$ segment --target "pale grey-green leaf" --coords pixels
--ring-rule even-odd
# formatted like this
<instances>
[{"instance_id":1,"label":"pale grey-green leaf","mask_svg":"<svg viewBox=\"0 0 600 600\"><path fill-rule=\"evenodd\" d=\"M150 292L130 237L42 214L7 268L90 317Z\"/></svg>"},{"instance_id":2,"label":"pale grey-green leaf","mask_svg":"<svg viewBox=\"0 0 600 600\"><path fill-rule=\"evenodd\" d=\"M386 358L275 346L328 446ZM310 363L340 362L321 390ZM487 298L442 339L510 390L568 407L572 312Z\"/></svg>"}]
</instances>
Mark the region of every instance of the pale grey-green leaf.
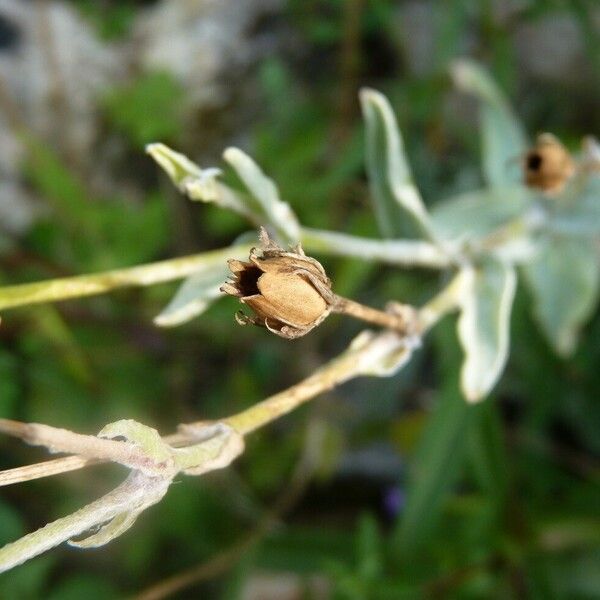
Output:
<instances>
[{"instance_id":1,"label":"pale grey-green leaf","mask_svg":"<svg viewBox=\"0 0 600 600\"><path fill-rule=\"evenodd\" d=\"M461 311L458 323L458 334L465 356L461 371L461 388L467 400L472 403L481 400L490 392L502 373L508 356L510 317L516 286L516 274L514 268L494 260L488 260L477 268L467 267L465 278L467 282L461 304Z\"/></svg>"},{"instance_id":2,"label":"pale grey-green leaf","mask_svg":"<svg viewBox=\"0 0 600 600\"><path fill-rule=\"evenodd\" d=\"M360 91L360 99L366 127L366 164L376 216L380 230L385 237L405 237L407 230L407 218L422 232L431 234L431 223L420 194L414 183L409 165L405 155L403 140L394 114L385 96L374 90L365 88Z\"/></svg>"},{"instance_id":3,"label":"pale grey-green leaf","mask_svg":"<svg viewBox=\"0 0 600 600\"><path fill-rule=\"evenodd\" d=\"M541 241L536 259L523 267L523 273L534 299L534 313L542 329L557 352L562 355L568 355L575 349L579 330L594 310L598 300L600 277L600 260L597 239L554 236Z\"/></svg>"},{"instance_id":4,"label":"pale grey-green leaf","mask_svg":"<svg viewBox=\"0 0 600 600\"><path fill-rule=\"evenodd\" d=\"M465 193L448 199L436 205L430 213L437 233L446 239L472 239L480 237L491 232L526 213L533 203L534 197L524 186L511 186L509 187L493 187Z\"/></svg>"},{"instance_id":5,"label":"pale grey-green leaf","mask_svg":"<svg viewBox=\"0 0 600 600\"><path fill-rule=\"evenodd\" d=\"M173 150L164 144L160 143L153 143L146 146L146 151L163 169L177 188L192 200L215 204L223 208L234 211L255 223L259 223L261 220L256 210L239 194L218 180L221 170L216 168L209 168L203 169L184 155Z\"/></svg>"},{"instance_id":6,"label":"pale grey-green leaf","mask_svg":"<svg viewBox=\"0 0 600 600\"><path fill-rule=\"evenodd\" d=\"M455 62L452 67L452 74L457 87L478 97L482 103L480 114L480 127L482 139L482 165L486 181L493 186L505 186L519 182L522 178L519 163L528 145L527 139L522 127L502 92L484 68L472 61L463 59Z\"/></svg>"},{"instance_id":7,"label":"pale grey-green leaf","mask_svg":"<svg viewBox=\"0 0 600 600\"><path fill-rule=\"evenodd\" d=\"M200 315L217 299L222 295L219 289L226 280L229 272L225 262L221 265L216 265L209 269L201 271L188 277L181 285L168 305L154 319L155 324L162 327L171 327L183 324Z\"/></svg>"},{"instance_id":8,"label":"pale grey-green leaf","mask_svg":"<svg viewBox=\"0 0 600 600\"><path fill-rule=\"evenodd\" d=\"M600 171L583 174L574 179L560 196L546 202L548 218L546 227L553 232L561 234L577 236L600 236Z\"/></svg>"},{"instance_id":9,"label":"pale grey-green leaf","mask_svg":"<svg viewBox=\"0 0 600 600\"><path fill-rule=\"evenodd\" d=\"M238 148L227 148L223 155L225 161L231 165L251 196L259 206L263 224L272 225L287 243L297 243L300 237L300 225L289 205L280 199L278 190L274 182L266 176L254 160Z\"/></svg>"},{"instance_id":10,"label":"pale grey-green leaf","mask_svg":"<svg viewBox=\"0 0 600 600\"><path fill-rule=\"evenodd\" d=\"M97 532L79 540L72 539L68 541L69 545L80 548L90 548L103 546L124 533L133 526L139 513L135 511L119 513L106 524L101 526Z\"/></svg>"},{"instance_id":11,"label":"pale grey-green leaf","mask_svg":"<svg viewBox=\"0 0 600 600\"><path fill-rule=\"evenodd\" d=\"M173 150L164 144L160 143L154 143L146 145L146 153L150 155L163 169L175 185L180 188L189 179L204 178L204 171L192 161L184 155Z\"/></svg>"}]
</instances>

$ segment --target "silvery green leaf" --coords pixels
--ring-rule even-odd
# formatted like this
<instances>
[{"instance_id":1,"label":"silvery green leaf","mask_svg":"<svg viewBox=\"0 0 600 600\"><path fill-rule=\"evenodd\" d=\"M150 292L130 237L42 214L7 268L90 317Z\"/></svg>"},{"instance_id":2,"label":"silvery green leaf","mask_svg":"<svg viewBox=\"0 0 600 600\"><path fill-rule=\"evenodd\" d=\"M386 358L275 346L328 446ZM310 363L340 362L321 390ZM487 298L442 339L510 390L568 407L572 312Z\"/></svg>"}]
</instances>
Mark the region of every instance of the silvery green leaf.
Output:
<instances>
[{"instance_id":1,"label":"silvery green leaf","mask_svg":"<svg viewBox=\"0 0 600 600\"><path fill-rule=\"evenodd\" d=\"M360 354L359 372L364 375L383 377L389 377L398 372L410 359L415 349L419 347L421 341L417 336L401 338L391 331L377 334L369 330L365 330L353 339L346 353L347 355Z\"/></svg>"},{"instance_id":2,"label":"silvery green leaf","mask_svg":"<svg viewBox=\"0 0 600 600\"><path fill-rule=\"evenodd\" d=\"M556 233L575 236L600 236L600 172L593 172L583 174L573 180L559 197L550 200L545 203L548 219L546 225L549 230Z\"/></svg>"},{"instance_id":3,"label":"silvery green leaf","mask_svg":"<svg viewBox=\"0 0 600 600\"><path fill-rule=\"evenodd\" d=\"M539 251L534 261L523 266L523 274L534 298L534 313L542 329L557 352L562 355L567 355L575 350L579 330L594 310L598 300L600 280L600 259L597 242L592 239L554 236L541 241Z\"/></svg>"},{"instance_id":4,"label":"silvery green leaf","mask_svg":"<svg viewBox=\"0 0 600 600\"><path fill-rule=\"evenodd\" d=\"M58 519L19 539L0 548L0 573L8 570L66 541L75 545L98 545L106 543L127 530L132 523L132 518L138 515L147 508L159 502L167 492L175 472L166 477L149 476L139 471L132 471L124 482L103 496L69 515ZM76 537L102 526L108 526L108 530L101 529L92 535L92 540L72 541Z\"/></svg>"},{"instance_id":5,"label":"silvery green leaf","mask_svg":"<svg viewBox=\"0 0 600 600\"><path fill-rule=\"evenodd\" d=\"M132 468L136 468L150 476L156 476L163 473L163 467L167 466L172 456L171 448L161 437L157 430L131 419L123 419L106 425L99 433L97 437L108 439L123 437L126 444L139 448L147 460L147 464L141 465L136 461L131 465L125 455L123 460L117 461Z\"/></svg>"},{"instance_id":6,"label":"silvery green leaf","mask_svg":"<svg viewBox=\"0 0 600 600\"><path fill-rule=\"evenodd\" d=\"M246 154L238 148L227 148L222 157L231 165L249 193L252 203L252 209L257 211L261 218L260 222L274 227L279 235L288 243L297 243L300 237L300 225L289 205L280 199L278 190L274 182L266 176L257 164Z\"/></svg>"},{"instance_id":7,"label":"silvery green leaf","mask_svg":"<svg viewBox=\"0 0 600 600\"><path fill-rule=\"evenodd\" d=\"M164 144L160 143L153 143L146 146L146 151L163 169L167 174L173 183L179 188L183 186L186 180L203 177L204 171L197 165L184 155L173 150Z\"/></svg>"},{"instance_id":8,"label":"silvery green leaf","mask_svg":"<svg viewBox=\"0 0 600 600\"><path fill-rule=\"evenodd\" d=\"M230 273L226 262L224 259L221 263L208 265L184 280L167 306L154 319L154 324L161 327L173 327L185 323L202 314L216 300L223 295L219 289ZM253 232L247 232L237 238L231 248L230 258L236 258L241 259L247 256L250 243L257 243L257 234Z\"/></svg>"},{"instance_id":9,"label":"silvery green leaf","mask_svg":"<svg viewBox=\"0 0 600 600\"><path fill-rule=\"evenodd\" d=\"M218 176L222 173L220 169L214 168L202 169L184 155L175 151L161 143L153 143L146 146L146 151L163 169L177 188L192 200L200 201L215 204L238 213L256 223L261 222L257 214L252 211L243 198L230 188L218 180Z\"/></svg>"},{"instance_id":10,"label":"silvery green leaf","mask_svg":"<svg viewBox=\"0 0 600 600\"><path fill-rule=\"evenodd\" d=\"M524 215L533 204L534 197L524 186L512 186L508 187L493 187L465 193L448 199L436 205L430 213L437 233L446 239L471 239L478 238L495 230L512 220Z\"/></svg>"},{"instance_id":11,"label":"silvery green leaf","mask_svg":"<svg viewBox=\"0 0 600 600\"><path fill-rule=\"evenodd\" d=\"M183 324L200 315L218 298L222 295L218 288L226 281L229 272L226 263L222 265L215 265L209 269L201 271L188 277L181 285L167 306L154 319L154 323L161 327L171 327Z\"/></svg>"},{"instance_id":12,"label":"silvery green leaf","mask_svg":"<svg viewBox=\"0 0 600 600\"><path fill-rule=\"evenodd\" d=\"M490 186L505 186L517 183L521 180L519 162L528 145L526 137L521 125L511 108L504 95L484 68L472 61L463 59L455 62L452 67L452 75L457 86L462 90L475 95L482 101L480 113L480 126L482 138L482 164L485 178Z\"/></svg>"},{"instance_id":13,"label":"silvery green leaf","mask_svg":"<svg viewBox=\"0 0 600 600\"><path fill-rule=\"evenodd\" d=\"M411 171L405 156L403 141L393 112L385 96L374 90L365 88L360 91L360 99L366 127L366 165L379 229L385 237L405 237L407 216L420 231L431 235L431 223L418 189L413 182Z\"/></svg>"},{"instance_id":14,"label":"silvery green leaf","mask_svg":"<svg viewBox=\"0 0 600 600\"><path fill-rule=\"evenodd\" d=\"M510 316L516 287L516 274L514 268L495 260L489 260L476 268L467 266L464 273L466 282L461 303L461 311L458 323L458 334L465 356L461 372L461 388L468 402L479 402L490 392L502 373L508 356Z\"/></svg>"},{"instance_id":15,"label":"silvery green leaf","mask_svg":"<svg viewBox=\"0 0 600 600\"><path fill-rule=\"evenodd\" d=\"M107 523L101 526L97 532L79 540L69 540L69 545L80 548L93 548L103 546L124 533L133 526L139 513L138 511L132 511L118 514L111 520Z\"/></svg>"}]
</instances>

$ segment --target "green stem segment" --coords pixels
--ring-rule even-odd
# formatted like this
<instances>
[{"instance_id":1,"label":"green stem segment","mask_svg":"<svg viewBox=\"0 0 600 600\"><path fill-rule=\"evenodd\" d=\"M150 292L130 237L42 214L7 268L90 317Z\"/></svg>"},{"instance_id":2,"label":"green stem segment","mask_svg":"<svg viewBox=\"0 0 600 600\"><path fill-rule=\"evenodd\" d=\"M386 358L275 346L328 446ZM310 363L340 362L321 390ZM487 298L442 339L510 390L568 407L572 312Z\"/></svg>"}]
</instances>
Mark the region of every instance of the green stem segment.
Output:
<instances>
[{"instance_id":1,"label":"green stem segment","mask_svg":"<svg viewBox=\"0 0 600 600\"><path fill-rule=\"evenodd\" d=\"M183 278L193 274L225 263L227 259L234 257L241 258L249 252L250 245L239 245L199 254L167 260L150 264L98 273L12 286L0 288L0 310L34 304L60 301L75 298L102 294L115 289L134 286L148 286Z\"/></svg>"}]
</instances>

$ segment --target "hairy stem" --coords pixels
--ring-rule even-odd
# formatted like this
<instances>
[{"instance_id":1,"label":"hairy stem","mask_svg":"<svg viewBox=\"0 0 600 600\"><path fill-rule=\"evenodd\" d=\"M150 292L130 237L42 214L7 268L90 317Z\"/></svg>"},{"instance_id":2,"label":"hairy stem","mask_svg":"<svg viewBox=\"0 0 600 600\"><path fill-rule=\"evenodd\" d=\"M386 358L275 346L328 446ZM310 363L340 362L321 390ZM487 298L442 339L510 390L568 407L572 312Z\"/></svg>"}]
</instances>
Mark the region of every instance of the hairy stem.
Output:
<instances>
[{"instance_id":1,"label":"hairy stem","mask_svg":"<svg viewBox=\"0 0 600 600\"><path fill-rule=\"evenodd\" d=\"M237 414L221 420L242 435L250 433L288 413L309 400L355 377L373 374L376 367L387 357L399 352L412 352L405 338L392 331L388 330L375 335L371 333L363 344L357 345L355 341L348 349L302 381L268 398ZM70 456L8 470L0 472L0 486L36 479L78 469L102 461L79 456ZM435 297L417 312L418 329L424 333L446 314L454 310L459 303L462 287L462 276L459 274ZM163 438L164 442L173 446L181 447L194 442L185 433L186 428L181 428L179 432ZM2 420L0 430L20 438L27 425L12 421ZM203 425L201 421L187 425L188 429Z\"/></svg>"},{"instance_id":2,"label":"hairy stem","mask_svg":"<svg viewBox=\"0 0 600 600\"><path fill-rule=\"evenodd\" d=\"M248 244L236 246L129 268L4 287L0 287L0 310L39 303L54 302L81 297L103 294L115 289L136 286L148 286L183 278L221 264L230 258L243 258L251 248ZM450 265L449 259L434 245L427 242L374 240L330 232L307 229L302 229L301 240L307 250L312 252L359 258L365 260L420 267L443 268Z\"/></svg>"},{"instance_id":3,"label":"hairy stem","mask_svg":"<svg viewBox=\"0 0 600 600\"><path fill-rule=\"evenodd\" d=\"M404 307L404 311L399 309L386 312L373 308L343 297L337 296L335 302L332 308L332 312L342 314L382 327L392 330L402 335L413 335L416 331L417 326L416 317L416 313L411 315L412 307Z\"/></svg>"},{"instance_id":4,"label":"hairy stem","mask_svg":"<svg viewBox=\"0 0 600 600\"><path fill-rule=\"evenodd\" d=\"M98 273L5 287L0 288L0 309L4 309L33 304L60 301L80 297L102 294L118 288L134 286L148 286L182 278L224 263L228 258L235 257L242 258L250 249L250 245L240 245L189 256L133 267Z\"/></svg>"},{"instance_id":5,"label":"hairy stem","mask_svg":"<svg viewBox=\"0 0 600 600\"><path fill-rule=\"evenodd\" d=\"M452 265L451 261L447 254L431 243L417 240L390 240L362 238L341 233L306 228L302 228L300 240L305 250L314 253L330 254L397 265L440 269Z\"/></svg>"}]
</instances>

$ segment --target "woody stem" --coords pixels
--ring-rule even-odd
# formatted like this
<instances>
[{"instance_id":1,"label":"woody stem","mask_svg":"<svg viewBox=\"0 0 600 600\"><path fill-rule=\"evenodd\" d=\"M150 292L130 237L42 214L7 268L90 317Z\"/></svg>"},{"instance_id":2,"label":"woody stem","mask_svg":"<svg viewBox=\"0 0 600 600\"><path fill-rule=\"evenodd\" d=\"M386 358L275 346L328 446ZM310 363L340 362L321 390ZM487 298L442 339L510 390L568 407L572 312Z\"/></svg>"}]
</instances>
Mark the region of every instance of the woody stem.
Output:
<instances>
[{"instance_id":1,"label":"woody stem","mask_svg":"<svg viewBox=\"0 0 600 600\"><path fill-rule=\"evenodd\" d=\"M405 335L410 333L412 324L408 322L406 316L378 310L364 305L349 299L338 296L336 296L332 308L332 312L348 315L348 316L399 332Z\"/></svg>"}]
</instances>

